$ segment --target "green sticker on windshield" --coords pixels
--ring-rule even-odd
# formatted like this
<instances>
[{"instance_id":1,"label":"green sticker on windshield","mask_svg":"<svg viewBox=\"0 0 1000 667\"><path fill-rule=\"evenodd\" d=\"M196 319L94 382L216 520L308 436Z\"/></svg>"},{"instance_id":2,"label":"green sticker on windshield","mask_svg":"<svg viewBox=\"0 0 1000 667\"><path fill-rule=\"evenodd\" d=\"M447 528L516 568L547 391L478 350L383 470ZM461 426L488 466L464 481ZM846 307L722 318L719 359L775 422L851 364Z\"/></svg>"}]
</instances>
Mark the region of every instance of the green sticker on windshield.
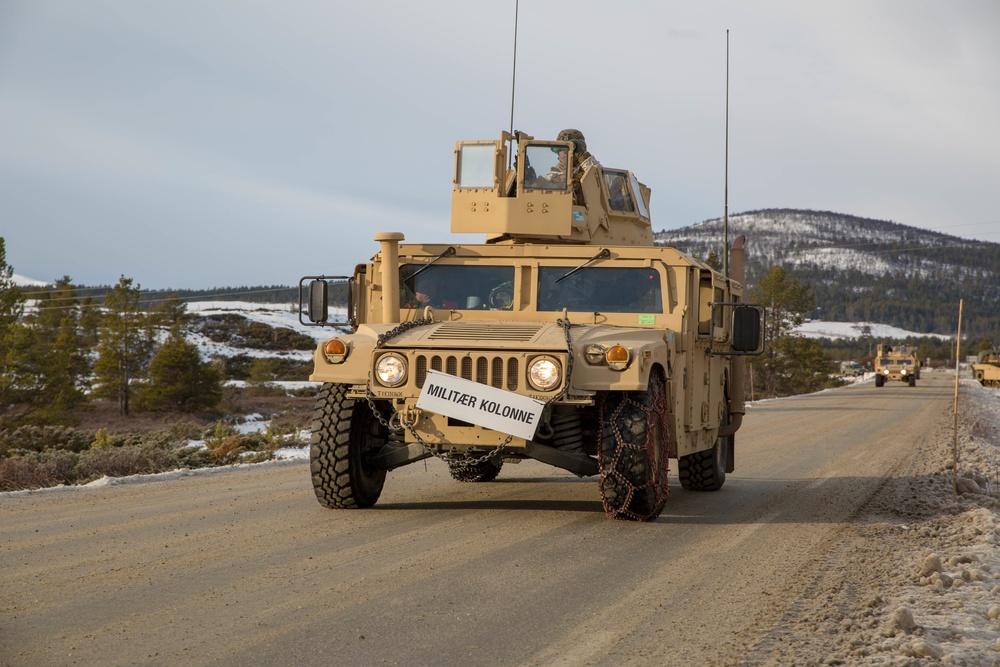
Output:
<instances>
[{"instance_id":1,"label":"green sticker on windshield","mask_svg":"<svg viewBox=\"0 0 1000 667\"><path fill-rule=\"evenodd\" d=\"M641 325L649 325L655 323L655 315L651 314L640 314L638 322Z\"/></svg>"}]
</instances>

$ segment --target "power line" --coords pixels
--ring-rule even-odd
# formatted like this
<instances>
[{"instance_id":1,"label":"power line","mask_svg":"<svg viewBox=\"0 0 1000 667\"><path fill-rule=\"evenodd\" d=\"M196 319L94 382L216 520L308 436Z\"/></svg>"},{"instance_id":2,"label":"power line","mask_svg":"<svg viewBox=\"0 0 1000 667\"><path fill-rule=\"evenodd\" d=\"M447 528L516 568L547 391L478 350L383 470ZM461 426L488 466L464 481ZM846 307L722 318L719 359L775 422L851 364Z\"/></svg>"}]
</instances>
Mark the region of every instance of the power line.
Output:
<instances>
[{"instance_id":1,"label":"power line","mask_svg":"<svg viewBox=\"0 0 1000 667\"><path fill-rule=\"evenodd\" d=\"M73 306L86 307L102 307L102 303L85 304L80 302L81 296L71 296L47 298L48 292L41 291L26 294L27 299L36 303L32 305L33 310L44 310L64 308ZM290 287L281 287L261 290L249 290L185 297L177 297L179 301L186 303L196 303L200 301L211 301L219 298L260 294L276 293L296 288ZM163 298L143 298L151 295L166 294L173 295L177 294L170 290L159 290L155 291L140 291L139 304L150 306L163 303L169 300L170 296ZM103 296L112 290L108 289L98 296ZM77 289L72 286L64 289Z\"/></svg>"}]
</instances>

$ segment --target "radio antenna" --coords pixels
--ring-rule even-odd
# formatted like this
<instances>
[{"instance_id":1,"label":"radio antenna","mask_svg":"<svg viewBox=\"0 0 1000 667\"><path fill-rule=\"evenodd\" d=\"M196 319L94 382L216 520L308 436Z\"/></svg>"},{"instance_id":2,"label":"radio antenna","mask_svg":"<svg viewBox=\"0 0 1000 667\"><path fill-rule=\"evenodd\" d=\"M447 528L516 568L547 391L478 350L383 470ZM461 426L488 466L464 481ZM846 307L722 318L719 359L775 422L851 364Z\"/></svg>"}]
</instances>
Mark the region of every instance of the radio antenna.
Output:
<instances>
[{"instance_id":1,"label":"radio antenna","mask_svg":"<svg viewBox=\"0 0 1000 667\"><path fill-rule=\"evenodd\" d=\"M724 188L724 242L723 253L724 273L727 279L729 278L729 254L728 231L728 167L729 147L728 143L729 139L729 28L726 32L726 87L725 110L725 165Z\"/></svg>"},{"instance_id":2,"label":"radio antenna","mask_svg":"<svg viewBox=\"0 0 1000 667\"><path fill-rule=\"evenodd\" d=\"M515 15L514 30L513 53L512 87L511 96L511 103L510 126L509 132L512 136L514 132L514 102L515 92L516 70L517 33L518 21L518 8L519 0L515 0Z\"/></svg>"}]
</instances>

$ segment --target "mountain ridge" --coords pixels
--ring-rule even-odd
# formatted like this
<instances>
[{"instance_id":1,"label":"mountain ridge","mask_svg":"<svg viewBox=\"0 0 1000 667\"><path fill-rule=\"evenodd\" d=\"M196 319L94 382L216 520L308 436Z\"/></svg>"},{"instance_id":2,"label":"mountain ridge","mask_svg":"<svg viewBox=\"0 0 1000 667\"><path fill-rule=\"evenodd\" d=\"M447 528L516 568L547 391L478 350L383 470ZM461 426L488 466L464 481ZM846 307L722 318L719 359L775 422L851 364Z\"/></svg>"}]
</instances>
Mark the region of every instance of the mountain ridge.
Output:
<instances>
[{"instance_id":1,"label":"mountain ridge","mask_svg":"<svg viewBox=\"0 0 1000 667\"><path fill-rule=\"evenodd\" d=\"M796 279L811 284L817 299L817 311L811 315L834 321L876 321L918 332L956 332L960 298L963 302L963 331L971 336L1000 338L1000 243L977 241L887 221L827 211L771 208L729 215L729 243L741 234L747 237L747 283L751 289L772 266L782 266ZM723 239L723 220L719 218L672 230L662 230L654 234L654 243L672 246L695 257L706 258L711 251L721 254Z\"/></svg>"}]
</instances>

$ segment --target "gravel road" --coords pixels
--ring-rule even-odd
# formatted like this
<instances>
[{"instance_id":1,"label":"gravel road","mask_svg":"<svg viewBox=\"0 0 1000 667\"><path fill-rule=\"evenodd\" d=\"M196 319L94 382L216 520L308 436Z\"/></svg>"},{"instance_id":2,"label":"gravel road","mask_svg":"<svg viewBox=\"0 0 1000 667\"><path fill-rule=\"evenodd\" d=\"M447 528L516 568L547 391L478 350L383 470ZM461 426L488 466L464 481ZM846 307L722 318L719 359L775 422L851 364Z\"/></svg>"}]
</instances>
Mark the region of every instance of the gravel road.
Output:
<instances>
[{"instance_id":1,"label":"gravel road","mask_svg":"<svg viewBox=\"0 0 1000 667\"><path fill-rule=\"evenodd\" d=\"M752 406L737 437L736 471L718 493L685 492L672 476L670 500L659 520L646 524L611 521L603 515L596 482L533 462L506 466L495 483L465 484L453 481L441 461L422 462L390 473L380 503L368 511L334 511L321 508L311 492L307 465L299 461L147 483L10 495L0 498L0 665L441 665L660 665L822 664L836 645L814 636L833 606L847 616L864 604L865 588L902 566L891 539L873 547L865 532L875 514L894 525L921 511L920 486L928 484L941 447L951 444L953 378L928 372L916 387L863 385ZM839 596L818 595L839 583Z\"/></svg>"}]
</instances>

